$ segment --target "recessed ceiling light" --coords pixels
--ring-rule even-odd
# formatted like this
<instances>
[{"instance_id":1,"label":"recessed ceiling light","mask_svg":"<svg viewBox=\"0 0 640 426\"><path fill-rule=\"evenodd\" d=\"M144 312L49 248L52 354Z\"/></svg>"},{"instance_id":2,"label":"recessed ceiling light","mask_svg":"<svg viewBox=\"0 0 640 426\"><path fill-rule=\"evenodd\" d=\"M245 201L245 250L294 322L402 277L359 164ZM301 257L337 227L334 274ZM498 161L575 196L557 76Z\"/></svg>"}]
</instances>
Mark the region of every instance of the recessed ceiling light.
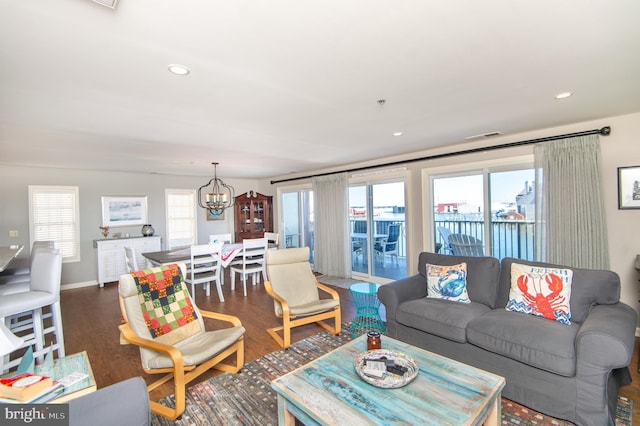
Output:
<instances>
[{"instance_id":1,"label":"recessed ceiling light","mask_svg":"<svg viewBox=\"0 0 640 426\"><path fill-rule=\"evenodd\" d=\"M186 67L182 65L176 64L171 64L168 66L168 70L173 73L179 75L186 75L190 73L190 70Z\"/></svg>"},{"instance_id":2,"label":"recessed ceiling light","mask_svg":"<svg viewBox=\"0 0 640 426\"><path fill-rule=\"evenodd\" d=\"M557 94L555 97L555 99L562 99L567 98L571 96L572 96L572 92L564 92Z\"/></svg>"},{"instance_id":3,"label":"recessed ceiling light","mask_svg":"<svg viewBox=\"0 0 640 426\"><path fill-rule=\"evenodd\" d=\"M395 132L394 131L393 136L402 136L403 134L403 132Z\"/></svg>"}]
</instances>

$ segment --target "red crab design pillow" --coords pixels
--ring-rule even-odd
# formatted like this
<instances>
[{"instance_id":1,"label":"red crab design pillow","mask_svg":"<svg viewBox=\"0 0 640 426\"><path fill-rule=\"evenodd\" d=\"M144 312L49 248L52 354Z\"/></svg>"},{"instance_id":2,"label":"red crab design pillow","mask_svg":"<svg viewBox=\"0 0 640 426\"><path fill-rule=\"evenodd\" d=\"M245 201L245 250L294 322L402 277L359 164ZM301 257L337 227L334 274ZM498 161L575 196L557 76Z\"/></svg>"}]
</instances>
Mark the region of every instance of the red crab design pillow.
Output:
<instances>
[{"instance_id":1,"label":"red crab design pillow","mask_svg":"<svg viewBox=\"0 0 640 426\"><path fill-rule=\"evenodd\" d=\"M508 302L506 306L506 310L532 315L540 316L545 318L554 320L563 324L571 325L570 300L572 277L572 270L568 269L548 268L512 263L511 268L511 284Z\"/></svg>"},{"instance_id":2,"label":"red crab design pillow","mask_svg":"<svg viewBox=\"0 0 640 426\"><path fill-rule=\"evenodd\" d=\"M435 265L427 264L427 298L436 298L465 303L470 303L466 287L466 263L449 266Z\"/></svg>"}]
</instances>

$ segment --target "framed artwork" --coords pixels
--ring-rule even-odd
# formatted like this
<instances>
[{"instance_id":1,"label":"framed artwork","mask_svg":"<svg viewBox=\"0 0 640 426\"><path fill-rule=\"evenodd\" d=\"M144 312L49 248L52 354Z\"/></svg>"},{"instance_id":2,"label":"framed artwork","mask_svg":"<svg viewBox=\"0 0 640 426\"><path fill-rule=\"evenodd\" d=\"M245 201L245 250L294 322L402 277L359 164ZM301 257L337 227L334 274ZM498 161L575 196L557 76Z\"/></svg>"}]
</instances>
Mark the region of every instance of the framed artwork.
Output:
<instances>
[{"instance_id":1,"label":"framed artwork","mask_svg":"<svg viewBox=\"0 0 640 426\"><path fill-rule=\"evenodd\" d=\"M206 212L206 216L208 221L219 220L224 220L224 210L223 210L218 214L211 210L207 209Z\"/></svg>"},{"instance_id":2,"label":"framed artwork","mask_svg":"<svg viewBox=\"0 0 640 426\"><path fill-rule=\"evenodd\" d=\"M640 209L640 166L631 166L627 167L618 167L618 209Z\"/></svg>"},{"instance_id":3,"label":"framed artwork","mask_svg":"<svg viewBox=\"0 0 640 426\"><path fill-rule=\"evenodd\" d=\"M148 224L147 215L147 196L102 196L102 218L103 226L107 227L131 226Z\"/></svg>"}]
</instances>

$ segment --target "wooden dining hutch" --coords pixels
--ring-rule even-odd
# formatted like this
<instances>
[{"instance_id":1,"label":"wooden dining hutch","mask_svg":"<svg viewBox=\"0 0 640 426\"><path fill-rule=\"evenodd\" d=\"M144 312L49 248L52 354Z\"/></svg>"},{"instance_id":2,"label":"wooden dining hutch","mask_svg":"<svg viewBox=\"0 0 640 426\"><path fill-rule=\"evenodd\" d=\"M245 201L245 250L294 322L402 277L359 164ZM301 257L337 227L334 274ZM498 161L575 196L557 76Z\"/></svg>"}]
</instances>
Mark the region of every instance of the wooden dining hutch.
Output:
<instances>
[{"instance_id":1,"label":"wooden dining hutch","mask_svg":"<svg viewBox=\"0 0 640 426\"><path fill-rule=\"evenodd\" d=\"M235 197L235 242L242 242L243 239L260 238L264 237L264 232L273 232L273 207L272 196L268 196L252 191L246 193Z\"/></svg>"}]
</instances>

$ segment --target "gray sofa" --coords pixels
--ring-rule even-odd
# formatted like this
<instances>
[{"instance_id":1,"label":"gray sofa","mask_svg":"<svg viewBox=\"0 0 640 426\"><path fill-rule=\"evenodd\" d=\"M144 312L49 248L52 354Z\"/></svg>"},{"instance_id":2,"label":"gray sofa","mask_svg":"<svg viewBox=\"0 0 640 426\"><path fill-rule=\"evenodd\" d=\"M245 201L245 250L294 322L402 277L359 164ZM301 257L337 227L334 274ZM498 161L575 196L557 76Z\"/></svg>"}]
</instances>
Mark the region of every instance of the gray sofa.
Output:
<instances>
[{"instance_id":1,"label":"gray sofa","mask_svg":"<svg viewBox=\"0 0 640 426\"><path fill-rule=\"evenodd\" d=\"M151 424L151 417L148 392L145 381L140 377L134 377L98 390L78 398L69 401L69 426L110 426L114 425L125 426L147 426Z\"/></svg>"},{"instance_id":2,"label":"gray sofa","mask_svg":"<svg viewBox=\"0 0 640 426\"><path fill-rule=\"evenodd\" d=\"M509 295L511 266L512 262L549 267L561 266L509 258L500 260L489 257L451 256L424 252L419 255L419 274L381 286L378 292L379 299L385 305L387 318L387 335L445 356L503 376L507 380L502 396L538 411L582 425L614 425L618 387L630 383L628 367L633 353L637 314L631 307L619 301L620 289L619 277L614 272L573 268L573 278L570 301L571 326L547 319L505 310ZM467 262L467 289L471 304L438 299L427 298L426 264L453 265Z\"/></svg>"}]
</instances>

